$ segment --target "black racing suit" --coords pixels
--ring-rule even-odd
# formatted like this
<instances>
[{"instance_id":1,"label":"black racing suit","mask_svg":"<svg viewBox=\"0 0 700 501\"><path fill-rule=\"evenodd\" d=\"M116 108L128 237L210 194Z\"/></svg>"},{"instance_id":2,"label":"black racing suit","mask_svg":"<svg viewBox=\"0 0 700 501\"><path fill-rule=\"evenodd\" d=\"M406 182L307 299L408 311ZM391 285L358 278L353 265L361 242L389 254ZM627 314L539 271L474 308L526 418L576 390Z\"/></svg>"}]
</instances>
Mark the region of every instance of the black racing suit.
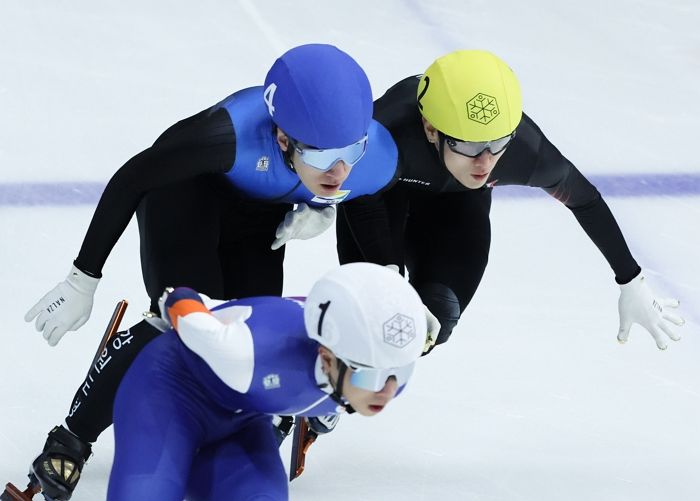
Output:
<instances>
[{"instance_id":1,"label":"black racing suit","mask_svg":"<svg viewBox=\"0 0 700 501\"><path fill-rule=\"evenodd\" d=\"M81 271L99 278L106 259L135 212L138 220L143 279L151 301L151 311L158 312L157 300L165 287L184 285L215 298L231 298L264 295L282 295L284 247L276 251L270 249L277 227L292 204L249 201L240 197L223 177L233 164L236 152L236 137L230 117L225 108L214 111L207 110L177 123L164 132L151 147L133 157L113 175L101 197L75 263ZM143 321L119 335L110 343L77 392L66 421L70 430L85 441L92 442L111 424L113 400L122 377L140 350L160 332Z\"/></svg>"},{"instance_id":2,"label":"black racing suit","mask_svg":"<svg viewBox=\"0 0 700 501\"><path fill-rule=\"evenodd\" d=\"M337 227L339 262L367 261L383 264L397 264L403 270L406 266L411 281L426 305L442 323L437 344L445 342L476 291L486 267L490 244L490 209L492 188L469 189L460 184L446 169L434 144L427 142L416 100L419 78L414 76L400 81L374 103L374 117L391 132L399 151L399 176L394 185L376 195L357 198L339 207ZM633 279L640 271L610 210L598 191L557 149L527 115L523 114L514 139L497 163L486 185L523 185L542 188L567 206L612 267L618 283L626 283Z\"/></svg>"}]
</instances>

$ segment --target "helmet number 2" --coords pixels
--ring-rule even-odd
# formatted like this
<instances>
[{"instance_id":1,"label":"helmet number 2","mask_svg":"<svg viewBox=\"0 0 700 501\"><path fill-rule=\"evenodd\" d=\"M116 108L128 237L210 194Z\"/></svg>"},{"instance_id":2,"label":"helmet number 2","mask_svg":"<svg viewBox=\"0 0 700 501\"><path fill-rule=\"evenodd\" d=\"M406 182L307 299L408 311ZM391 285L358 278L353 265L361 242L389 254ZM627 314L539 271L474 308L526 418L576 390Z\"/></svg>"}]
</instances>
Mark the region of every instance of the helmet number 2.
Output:
<instances>
[{"instance_id":1,"label":"helmet number 2","mask_svg":"<svg viewBox=\"0 0 700 501\"><path fill-rule=\"evenodd\" d=\"M264 91L263 97L268 109L270 116L273 116L275 108L272 102L273 100L274 94L277 88L276 83L271 83Z\"/></svg>"},{"instance_id":2,"label":"helmet number 2","mask_svg":"<svg viewBox=\"0 0 700 501\"><path fill-rule=\"evenodd\" d=\"M430 82L430 78L427 76L424 77L425 82L425 86L421 92L419 94L417 98L419 108L422 110L423 108L423 104L422 106L421 100L426 93L428 89Z\"/></svg>"}]
</instances>

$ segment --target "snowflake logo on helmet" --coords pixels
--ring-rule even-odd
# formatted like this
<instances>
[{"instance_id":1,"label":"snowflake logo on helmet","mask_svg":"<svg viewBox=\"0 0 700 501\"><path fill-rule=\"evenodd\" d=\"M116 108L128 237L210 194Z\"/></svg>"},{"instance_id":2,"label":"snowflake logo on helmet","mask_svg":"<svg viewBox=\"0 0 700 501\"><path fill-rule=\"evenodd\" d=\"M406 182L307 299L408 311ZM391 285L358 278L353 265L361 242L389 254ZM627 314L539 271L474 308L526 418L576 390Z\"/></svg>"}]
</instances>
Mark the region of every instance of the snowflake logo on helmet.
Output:
<instances>
[{"instance_id":1,"label":"snowflake logo on helmet","mask_svg":"<svg viewBox=\"0 0 700 501\"><path fill-rule=\"evenodd\" d=\"M478 123L485 125L492 121L500 113L497 102L495 97L490 96L483 93L479 93L467 102L466 105L469 119Z\"/></svg>"},{"instance_id":2,"label":"snowflake logo on helmet","mask_svg":"<svg viewBox=\"0 0 700 501\"><path fill-rule=\"evenodd\" d=\"M395 314L394 316L383 324L384 342L393 346L400 348L402 348L409 344L416 336L416 331L414 322L412 318L401 314Z\"/></svg>"}]
</instances>

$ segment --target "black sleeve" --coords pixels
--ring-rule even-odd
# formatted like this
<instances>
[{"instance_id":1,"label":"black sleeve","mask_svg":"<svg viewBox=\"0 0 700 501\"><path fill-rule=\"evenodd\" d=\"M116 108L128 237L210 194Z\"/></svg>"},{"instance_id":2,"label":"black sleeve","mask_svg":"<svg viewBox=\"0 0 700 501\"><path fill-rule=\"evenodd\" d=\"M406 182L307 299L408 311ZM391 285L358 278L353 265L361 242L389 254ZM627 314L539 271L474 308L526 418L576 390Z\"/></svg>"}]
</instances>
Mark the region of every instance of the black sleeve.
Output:
<instances>
[{"instance_id":1,"label":"black sleeve","mask_svg":"<svg viewBox=\"0 0 700 501\"><path fill-rule=\"evenodd\" d=\"M339 205L338 235L337 235L339 262L343 264L359 261L376 263L381 265L392 264L398 264L394 257L393 246L386 205L382 195L378 194L359 198Z\"/></svg>"},{"instance_id":2,"label":"black sleeve","mask_svg":"<svg viewBox=\"0 0 700 501\"><path fill-rule=\"evenodd\" d=\"M516 138L501 160L503 164L496 167L495 178L499 179L498 184L521 184L541 188L568 207L572 212L583 229L607 260L614 272L618 283L627 283L639 273L640 268L631 254L616 220L599 192L582 174L545 136L536 124L527 115L523 114L523 119L517 130Z\"/></svg>"},{"instance_id":3,"label":"black sleeve","mask_svg":"<svg viewBox=\"0 0 700 501\"><path fill-rule=\"evenodd\" d=\"M609 263L615 274L616 281L621 284L628 283L640 273L641 269L629 250L621 231L612 213L603 198L599 194L596 198L586 205L570 208L579 223L591 240L598 248Z\"/></svg>"},{"instance_id":4,"label":"black sleeve","mask_svg":"<svg viewBox=\"0 0 700 501\"><path fill-rule=\"evenodd\" d=\"M387 201L387 195L396 184L398 177L398 169L392 180L381 190L375 194L362 196L352 200L339 204L338 220L336 229L339 260L341 264L359 261L376 263L381 265L392 264L401 265L392 236L392 231L396 225L392 224L389 205Z\"/></svg>"},{"instance_id":5,"label":"black sleeve","mask_svg":"<svg viewBox=\"0 0 700 501\"><path fill-rule=\"evenodd\" d=\"M101 277L101 270L108 256L129 222L143 196L151 190L203 174L226 172L232 166L235 156L235 133L228 113L223 108L215 111L206 110L194 116L177 123L162 134L153 145L130 159L110 179L100 199L74 265L93 277Z\"/></svg>"}]
</instances>

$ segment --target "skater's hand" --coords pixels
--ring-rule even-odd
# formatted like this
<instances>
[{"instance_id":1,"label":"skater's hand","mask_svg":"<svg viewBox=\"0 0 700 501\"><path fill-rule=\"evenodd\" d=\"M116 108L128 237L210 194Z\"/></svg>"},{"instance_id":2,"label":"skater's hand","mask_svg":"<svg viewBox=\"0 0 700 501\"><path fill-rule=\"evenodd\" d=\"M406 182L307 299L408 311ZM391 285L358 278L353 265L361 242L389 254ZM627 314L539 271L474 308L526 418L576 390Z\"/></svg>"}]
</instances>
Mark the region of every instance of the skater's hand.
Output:
<instances>
[{"instance_id":1,"label":"skater's hand","mask_svg":"<svg viewBox=\"0 0 700 501\"><path fill-rule=\"evenodd\" d=\"M175 289L172 287L166 287L161 295L158 300L158 306L160 314L160 318L163 323L167 326L166 329L171 327L171 323L168 314L166 302L168 299L171 293L173 293Z\"/></svg>"},{"instance_id":2,"label":"skater's hand","mask_svg":"<svg viewBox=\"0 0 700 501\"><path fill-rule=\"evenodd\" d=\"M423 350L424 354L428 353L436 343L441 326L439 320L432 313L428 308L428 307L424 305L425 312L426 316L427 326L427 332L425 344Z\"/></svg>"},{"instance_id":3,"label":"skater's hand","mask_svg":"<svg viewBox=\"0 0 700 501\"><path fill-rule=\"evenodd\" d=\"M678 308L679 300L667 298L663 299L657 298L647 284L645 276L641 273L628 284L620 285L621 292L618 303L620 325L617 338L620 343L627 342L631 325L636 323L644 327L653 337L659 350L665 350L667 346L665 336L675 341L680 340L680 336L673 332L669 326L668 322L681 326L685 323L684 319L668 310L668 308Z\"/></svg>"},{"instance_id":4,"label":"skater's hand","mask_svg":"<svg viewBox=\"0 0 700 501\"><path fill-rule=\"evenodd\" d=\"M300 203L295 210L289 211L276 230L276 238L271 245L271 249L275 250L283 246L291 239L300 239L304 240L312 238L322 233L331 226L335 218L336 211L335 206L331 206L320 208L313 208L304 203Z\"/></svg>"},{"instance_id":5,"label":"skater's hand","mask_svg":"<svg viewBox=\"0 0 700 501\"><path fill-rule=\"evenodd\" d=\"M43 332L43 336L50 346L55 346L67 331L74 331L81 327L90 317L93 304L93 297L100 279L88 276L88 275L72 265L71 271L65 281L61 282L38 301L26 314L24 318L27 323L36 318L35 326L37 331Z\"/></svg>"}]
</instances>

